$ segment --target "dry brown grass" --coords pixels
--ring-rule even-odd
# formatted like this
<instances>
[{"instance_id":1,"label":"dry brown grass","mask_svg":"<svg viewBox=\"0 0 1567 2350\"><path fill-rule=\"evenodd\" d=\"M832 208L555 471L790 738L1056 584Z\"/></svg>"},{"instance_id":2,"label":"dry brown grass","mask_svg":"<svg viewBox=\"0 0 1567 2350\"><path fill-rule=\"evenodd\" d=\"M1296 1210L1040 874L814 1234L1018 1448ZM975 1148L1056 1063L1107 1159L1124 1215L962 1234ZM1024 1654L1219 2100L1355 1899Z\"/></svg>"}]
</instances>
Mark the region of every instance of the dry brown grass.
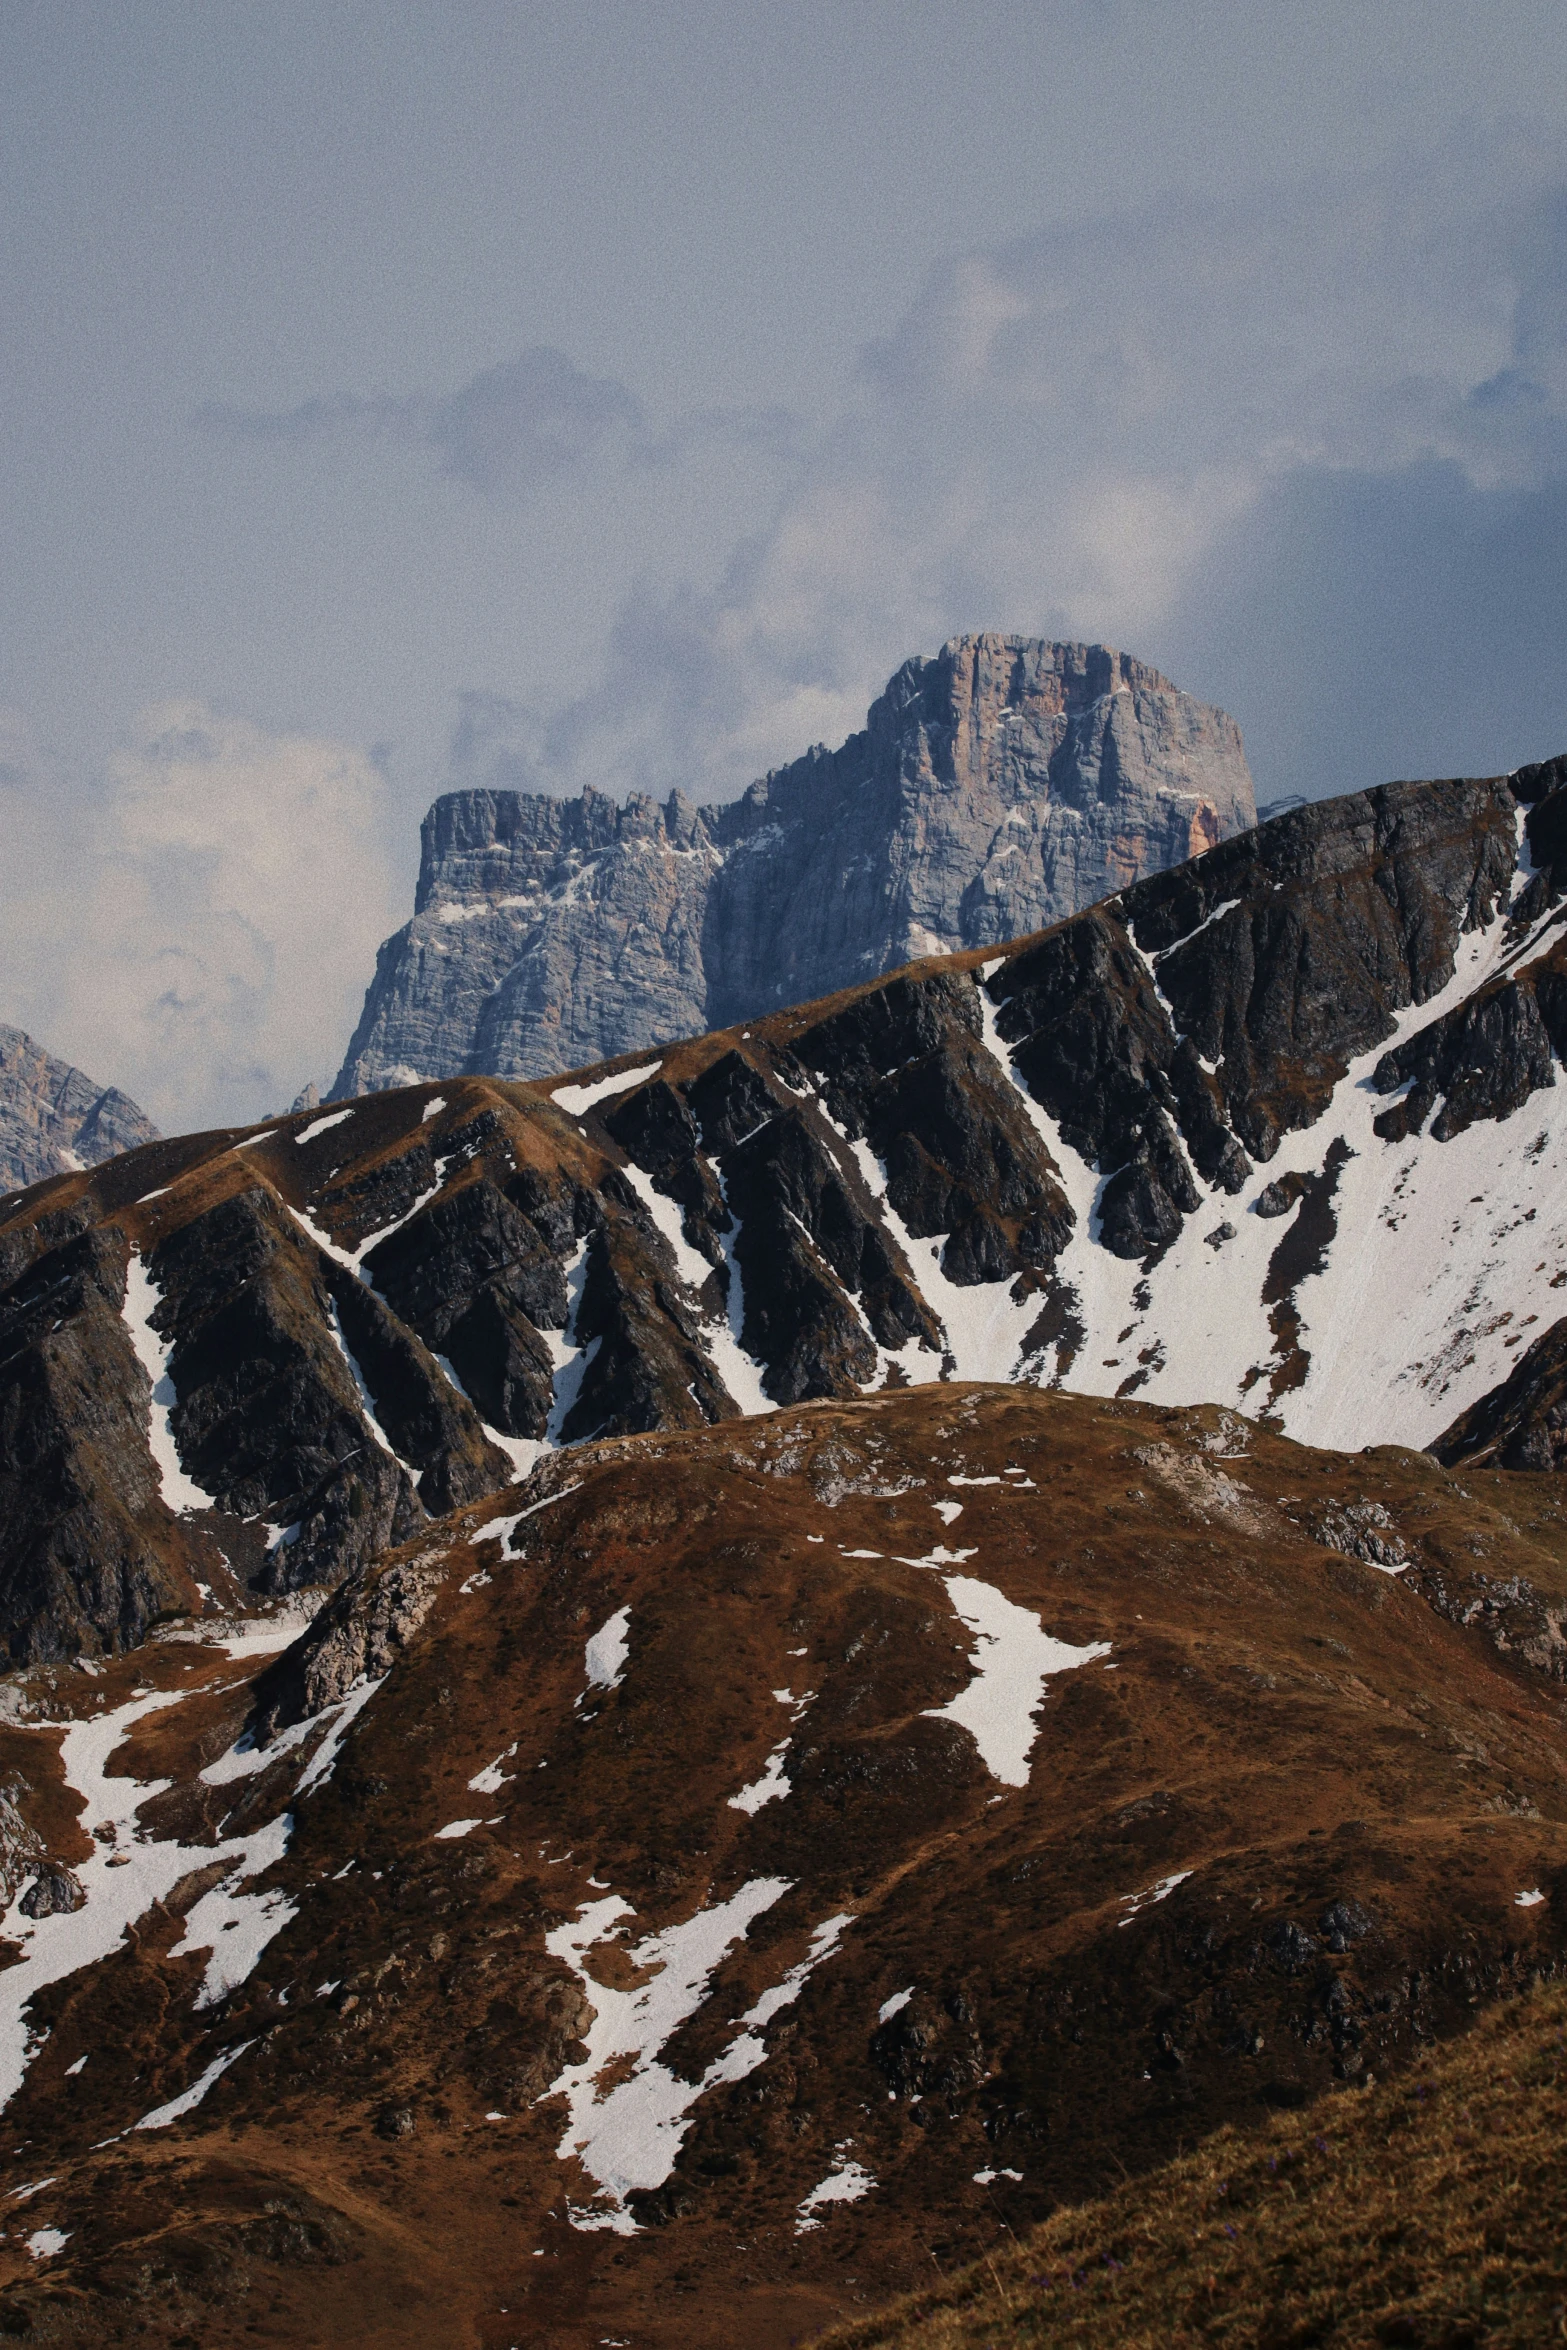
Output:
<instances>
[{"instance_id":1,"label":"dry brown grass","mask_svg":"<svg viewBox=\"0 0 1567 2350\"><path fill-rule=\"evenodd\" d=\"M997 2251L939 2288L826 2338L838 2350L990 2350L1017 2343L1092 2345L1137 2350L1200 2342L1283 2350L1319 2344L1448 2350L1567 2341L1567 1991L1550 1986L1487 2012L1468 2036L1389 2084L1333 2096L1250 2134L1227 2128L1187 2156L1097 2204L1061 2211L1021 2244Z\"/></svg>"}]
</instances>

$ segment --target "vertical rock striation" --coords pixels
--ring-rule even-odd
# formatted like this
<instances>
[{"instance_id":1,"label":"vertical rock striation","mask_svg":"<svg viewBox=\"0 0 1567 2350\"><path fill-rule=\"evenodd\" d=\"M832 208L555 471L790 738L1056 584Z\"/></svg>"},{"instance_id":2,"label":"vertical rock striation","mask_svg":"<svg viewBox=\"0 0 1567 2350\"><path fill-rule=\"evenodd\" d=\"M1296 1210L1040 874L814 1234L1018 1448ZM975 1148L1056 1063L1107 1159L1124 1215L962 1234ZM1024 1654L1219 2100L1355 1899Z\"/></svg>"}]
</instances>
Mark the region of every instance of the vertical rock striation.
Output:
<instances>
[{"instance_id":1,"label":"vertical rock striation","mask_svg":"<svg viewBox=\"0 0 1567 2350\"><path fill-rule=\"evenodd\" d=\"M834 991L925 955L997 943L1042 928L1150 873L1185 861L1255 822L1254 794L1237 726L1142 664L1110 649L982 633L905 663L869 712L866 728L833 752L818 746L724 806L634 796L622 805L590 789L577 800L473 790L440 798L426 818L415 917L384 946L334 1098L460 1073L542 1076Z\"/></svg>"},{"instance_id":2,"label":"vertical rock striation","mask_svg":"<svg viewBox=\"0 0 1567 2350\"><path fill-rule=\"evenodd\" d=\"M157 1130L133 1101L113 1087L104 1088L72 1066L53 1057L23 1031L0 1024L0 1191L23 1188L48 1176L100 1163L124 1151L157 1138Z\"/></svg>"}]
</instances>

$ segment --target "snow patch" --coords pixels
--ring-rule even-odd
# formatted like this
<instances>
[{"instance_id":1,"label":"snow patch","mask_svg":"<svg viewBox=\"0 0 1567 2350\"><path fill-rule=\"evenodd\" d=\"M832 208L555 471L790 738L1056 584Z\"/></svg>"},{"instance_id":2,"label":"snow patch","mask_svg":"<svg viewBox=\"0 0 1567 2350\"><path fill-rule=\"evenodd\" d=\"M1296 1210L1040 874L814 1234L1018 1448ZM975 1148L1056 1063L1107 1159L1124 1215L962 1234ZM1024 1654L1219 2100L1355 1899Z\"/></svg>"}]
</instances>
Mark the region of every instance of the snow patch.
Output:
<instances>
[{"instance_id":1,"label":"snow patch","mask_svg":"<svg viewBox=\"0 0 1567 2350\"><path fill-rule=\"evenodd\" d=\"M583 1084L561 1086L552 1090L549 1098L570 1115L579 1116L598 1103L632 1089L656 1076L664 1065L660 1060Z\"/></svg>"},{"instance_id":2,"label":"snow patch","mask_svg":"<svg viewBox=\"0 0 1567 2350\"><path fill-rule=\"evenodd\" d=\"M1143 1891L1124 1897L1122 1904L1128 1913L1118 1922L1123 1927L1129 1925L1142 1909L1162 1901L1191 1876L1191 1870L1183 1870L1168 1875Z\"/></svg>"},{"instance_id":3,"label":"snow patch","mask_svg":"<svg viewBox=\"0 0 1567 2350\"><path fill-rule=\"evenodd\" d=\"M178 1399L168 1368L172 1348L154 1328L152 1318L163 1296L138 1253L129 1256L123 1318L136 1355L151 1382L149 1445L166 1506L174 1513L215 1508L215 1498L195 1484L181 1466L170 1417Z\"/></svg>"},{"instance_id":4,"label":"snow patch","mask_svg":"<svg viewBox=\"0 0 1567 2350\"><path fill-rule=\"evenodd\" d=\"M221 1859L228 1869L223 1881L188 1911L178 1955L208 1950L210 1958L196 2004L205 2005L238 1985L294 1911L282 1891L247 1892L248 1882L284 1855L293 1823L291 1810L245 1834L198 1846L144 1836L135 1819L138 1809L172 1782L107 1775L109 1763L137 1723L186 1699L183 1688L134 1697L111 1712L80 1721L37 1726L61 1730L60 1755L65 1786L82 1800L82 1821L93 1833L93 1851L74 1870L86 1898L79 1909L32 1921L19 1908L26 1884L0 1922L0 1935L20 1946L21 1958L0 1973L0 2108L12 2099L44 2038L30 2027L26 2012L35 1993L113 1954L131 1926L187 1876ZM346 1729L380 1682L366 1682L327 1719L331 1726L295 1790L295 1803L328 1775ZM242 1770L208 1765L211 1785L260 1767L269 1757L261 1753Z\"/></svg>"},{"instance_id":5,"label":"snow patch","mask_svg":"<svg viewBox=\"0 0 1567 2350\"><path fill-rule=\"evenodd\" d=\"M355 1114L352 1107L316 1119L293 1136L296 1145L304 1145L316 1137L344 1123Z\"/></svg>"},{"instance_id":6,"label":"snow patch","mask_svg":"<svg viewBox=\"0 0 1567 2350\"><path fill-rule=\"evenodd\" d=\"M340 1312L335 1299L328 1299L327 1327L349 1372L357 1392L361 1415L375 1444L402 1469L412 1485L417 1487L419 1473L396 1452L377 1415L374 1400L357 1359L349 1347L342 1326Z\"/></svg>"},{"instance_id":7,"label":"snow patch","mask_svg":"<svg viewBox=\"0 0 1567 2350\"><path fill-rule=\"evenodd\" d=\"M629 1654L629 1628L630 1608L626 1605L617 1610L587 1642L585 1649L585 1669L589 1688L602 1688L608 1692L620 1687Z\"/></svg>"},{"instance_id":8,"label":"snow patch","mask_svg":"<svg viewBox=\"0 0 1567 2350\"><path fill-rule=\"evenodd\" d=\"M787 1972L778 1984L763 1992L741 2021L746 2025L763 2026L775 2015L794 2003L805 1983L820 1964L833 1953L853 1919L848 1913L838 1913L814 1930L806 1956ZM760 2051L761 2043L752 2043ZM755 2061L761 2062L760 2052Z\"/></svg>"},{"instance_id":9,"label":"snow patch","mask_svg":"<svg viewBox=\"0 0 1567 2350\"><path fill-rule=\"evenodd\" d=\"M749 1417L776 1409L762 1389L763 1367L744 1351L739 1339L743 1323L743 1296L740 1271L733 1261L733 1244L740 1230L736 1221L724 1245L729 1265L730 1287L726 1312L704 1323L702 1336L714 1368L724 1385ZM650 1175L628 1163L623 1171L674 1256L679 1278L697 1294L712 1276L714 1268L685 1238L679 1204L657 1190Z\"/></svg>"},{"instance_id":10,"label":"snow patch","mask_svg":"<svg viewBox=\"0 0 1567 2350\"><path fill-rule=\"evenodd\" d=\"M783 1766L791 1741L787 1736L771 1752L761 1776L727 1801L730 1807L753 1816L769 1801L787 1796L791 1790Z\"/></svg>"},{"instance_id":11,"label":"snow patch","mask_svg":"<svg viewBox=\"0 0 1567 2350\"><path fill-rule=\"evenodd\" d=\"M292 1813L286 1812L249 1837L237 1866L187 1911L184 1934L169 1954L176 1957L208 1950L208 1962L194 2004L198 2010L215 2004L248 1979L266 1946L297 1913L297 1907L281 1889L248 1893L245 1882L284 1858L293 1825Z\"/></svg>"},{"instance_id":12,"label":"snow patch","mask_svg":"<svg viewBox=\"0 0 1567 2350\"><path fill-rule=\"evenodd\" d=\"M1016 1278L964 1287L946 1277L941 1261L947 1234L914 1237L889 1199L885 1168L865 1139L851 1140L818 1103L818 1108L856 1162L885 1227L902 1252L920 1294L942 1327L944 1349L937 1352L916 1337L899 1350L879 1350L878 1378L895 1362L911 1384L927 1384L946 1378L1003 1383L1012 1382L1027 1333L1039 1316L1038 1298L1028 1293L1015 1300Z\"/></svg>"},{"instance_id":13,"label":"snow patch","mask_svg":"<svg viewBox=\"0 0 1567 2350\"><path fill-rule=\"evenodd\" d=\"M1373 1091L1372 1076L1383 1055L1442 1018L1492 978L1528 963L1563 916L1553 908L1520 944L1509 945L1504 905L1491 925L1460 940L1452 977L1431 1000L1397 1014L1391 1033L1353 1063L1317 1122L1289 1136L1235 1197L1213 1205L1235 1229L1220 1252L1205 1245L1213 1216L1194 1215L1151 1271L1113 1257L1097 1241L1097 1201L1106 1179L1071 1150L1016 1076L987 993L978 991L986 1045L1051 1152L1077 1220L1055 1269L1088 1335L1068 1374L1074 1391L1107 1396L1125 1388L1162 1405L1213 1402L1254 1413L1268 1408L1291 1438L1346 1451L1373 1441L1421 1448L1512 1369L1518 1340L1539 1312L1540 1272L1567 1264L1567 1083L1537 1090L1503 1120L1482 1119L1444 1143L1423 1134L1385 1142L1372 1129L1393 1098ZM1271 1259L1289 1223L1254 1213L1263 1189L1285 1176L1319 1174L1334 1143L1346 1149L1331 1207L1336 1227L1319 1270L1303 1276L1295 1291L1306 1377L1270 1400L1270 1375L1280 1362L1263 1292ZM1019 1359L1014 1376L1044 1379L1042 1358Z\"/></svg>"},{"instance_id":14,"label":"snow patch","mask_svg":"<svg viewBox=\"0 0 1567 2350\"><path fill-rule=\"evenodd\" d=\"M219 2053L190 2087L170 2101L150 2112L132 2126L134 2132L165 2128L197 2107L220 2076L241 2057L254 2042L247 2039Z\"/></svg>"},{"instance_id":15,"label":"snow patch","mask_svg":"<svg viewBox=\"0 0 1567 2350\"><path fill-rule=\"evenodd\" d=\"M797 2208L794 2234L800 2235L820 2228L823 2223L814 2214L830 2205L861 2200L877 2183L875 2177L849 2156L847 2150L854 2141L845 2139L835 2150L833 2166L826 2178L810 2191Z\"/></svg>"},{"instance_id":16,"label":"snow patch","mask_svg":"<svg viewBox=\"0 0 1567 2350\"><path fill-rule=\"evenodd\" d=\"M578 1399L585 1374L599 1352L602 1340L594 1336L585 1347L578 1345L577 1326L587 1275L590 1240L584 1237L563 1268L568 1296L568 1317L563 1332L540 1331L553 1359L552 1405L545 1438L546 1449L560 1446L564 1425Z\"/></svg>"},{"instance_id":17,"label":"snow patch","mask_svg":"<svg viewBox=\"0 0 1567 2350\"><path fill-rule=\"evenodd\" d=\"M731 1899L631 1945L624 1955L646 1979L636 1990L620 1991L597 1981L586 1964L589 1951L610 1939L621 1940L635 1912L614 1892L584 1906L577 1919L546 1936L546 1948L572 1968L596 2012L585 2034L587 2056L560 2074L545 2095L567 2097L570 2119L557 2151L562 2160L575 2158L600 2191L592 2207L568 2206L573 2226L631 2235L637 2228L624 2200L631 2191L659 2186L670 2174L687 2128L689 2112L714 2073L695 2083L681 2080L658 2057L680 2024L703 2003L714 1971L752 1923L788 1889L787 1879L759 1878L747 1882ZM629 2061L630 2070L603 2092L599 2078L612 2066L619 2070Z\"/></svg>"},{"instance_id":18,"label":"snow patch","mask_svg":"<svg viewBox=\"0 0 1567 2350\"><path fill-rule=\"evenodd\" d=\"M851 1919L836 1915L814 1930L806 1956L747 2010L735 2036L695 2083L682 2081L657 2059L676 2027L701 2004L718 1963L748 1930L749 1923L789 1889L788 1879L756 1879L727 1902L631 1947L626 1954L634 1968L658 1970L635 1992L614 1991L590 1976L583 1961L593 1945L626 1934L634 1912L614 1893L582 1910L577 1921L546 1938L546 1947L573 1968L597 2011L583 2063L564 2072L545 2095L566 2094L572 2119L557 2151L562 2160L575 2157L599 2188L593 2205L567 2205L570 2222L577 2229L637 2232L624 2198L636 2188L660 2186L671 2171L697 2100L711 2087L744 2079L766 2059L760 2028L795 2000L809 1975L834 1949ZM619 2071L628 2058L633 2069L601 2094L596 2084L610 2066Z\"/></svg>"},{"instance_id":19,"label":"snow patch","mask_svg":"<svg viewBox=\"0 0 1567 2350\"><path fill-rule=\"evenodd\" d=\"M509 1462L518 1481L526 1477L550 1446L543 1440L514 1437L499 1430L487 1421L451 1360L445 1354L433 1353L432 1358L450 1385L473 1409L486 1438ZM470 1535L469 1541L480 1539L480 1535Z\"/></svg>"},{"instance_id":20,"label":"snow patch","mask_svg":"<svg viewBox=\"0 0 1567 2350\"><path fill-rule=\"evenodd\" d=\"M516 1774L504 1772L500 1765L515 1756L518 1744L515 1740L494 1762L473 1776L467 1783L470 1790L491 1795L498 1794L503 1786L512 1782Z\"/></svg>"},{"instance_id":21,"label":"snow patch","mask_svg":"<svg viewBox=\"0 0 1567 2350\"><path fill-rule=\"evenodd\" d=\"M1110 1654L1108 1641L1077 1647L1044 1633L1039 1616L1007 1599L998 1589L971 1576L946 1576L943 1581L955 1613L976 1638L971 1660L975 1678L944 1707L927 1709L931 1717L950 1719L971 1734L988 1771L1003 1785L1025 1786L1029 1777L1029 1759L1039 1730L1034 1717L1048 1678Z\"/></svg>"}]
</instances>

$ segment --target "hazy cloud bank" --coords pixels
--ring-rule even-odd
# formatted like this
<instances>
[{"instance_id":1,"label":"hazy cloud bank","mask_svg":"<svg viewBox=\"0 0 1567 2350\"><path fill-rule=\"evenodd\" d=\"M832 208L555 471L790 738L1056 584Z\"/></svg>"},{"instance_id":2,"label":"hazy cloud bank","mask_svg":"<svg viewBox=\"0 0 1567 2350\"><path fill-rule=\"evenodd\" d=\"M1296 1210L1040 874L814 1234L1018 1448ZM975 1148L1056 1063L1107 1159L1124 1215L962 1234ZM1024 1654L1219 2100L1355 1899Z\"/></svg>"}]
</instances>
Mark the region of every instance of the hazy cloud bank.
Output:
<instances>
[{"instance_id":1,"label":"hazy cloud bank","mask_svg":"<svg viewBox=\"0 0 1567 2350\"><path fill-rule=\"evenodd\" d=\"M442 472L489 496L528 486L566 471L643 426L641 403L619 382L587 375L559 350L538 345L478 373L445 397L338 394L313 398L286 411L263 411L212 403L196 413L197 428L222 439L296 444L335 439L391 439L434 453Z\"/></svg>"},{"instance_id":2,"label":"hazy cloud bank","mask_svg":"<svg viewBox=\"0 0 1567 2350\"><path fill-rule=\"evenodd\" d=\"M933 271L894 332L864 352L856 385L777 470L773 510L708 578L638 576L622 594L598 687L561 705L490 692L458 729L451 779L727 793L812 740L847 732L897 660L958 630L988 625L1116 641L1240 716L1264 791L1330 792L1417 770L1502 767L1567 743L1567 591L1557 553L1567 458L1567 188L1558 144L1468 131L1435 159L1355 179L1079 222L951 258Z\"/></svg>"},{"instance_id":3,"label":"hazy cloud bank","mask_svg":"<svg viewBox=\"0 0 1567 2350\"><path fill-rule=\"evenodd\" d=\"M126 1089L166 1131L252 1119L287 1105L305 1080L330 1075L357 1010L378 941L399 917L391 880L384 776L362 749L298 736L278 735L182 701L143 712L100 786L74 794L13 721L0 744L0 814L12 849L0 869L0 997L8 1017L101 1081Z\"/></svg>"}]
</instances>

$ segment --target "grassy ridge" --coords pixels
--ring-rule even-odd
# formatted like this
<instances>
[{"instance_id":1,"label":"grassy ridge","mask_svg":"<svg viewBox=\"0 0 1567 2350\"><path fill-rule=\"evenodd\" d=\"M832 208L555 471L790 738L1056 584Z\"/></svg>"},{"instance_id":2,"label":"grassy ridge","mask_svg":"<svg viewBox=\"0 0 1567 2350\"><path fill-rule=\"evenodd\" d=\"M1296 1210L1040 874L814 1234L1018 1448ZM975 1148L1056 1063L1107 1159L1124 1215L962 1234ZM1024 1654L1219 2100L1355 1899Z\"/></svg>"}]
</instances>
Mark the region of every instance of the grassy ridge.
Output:
<instances>
[{"instance_id":1,"label":"grassy ridge","mask_svg":"<svg viewBox=\"0 0 1567 2350\"><path fill-rule=\"evenodd\" d=\"M1408 2344L1412 2350L1465 2350L1465 2345L1532 2346L1567 2339L1567 1992L1552 1985L1487 2012L1469 2035L1387 2085L1335 2095L1251 2134L1225 2128L1191 2154L1096 2204L1061 2211L1018 2245L1002 2237L995 2253L938 2288L825 2338L837 2350L995 2350L1014 2343L1104 2346L1104 2350L1164 2350L1181 2343L1256 2345L1262 2350Z\"/></svg>"}]
</instances>

